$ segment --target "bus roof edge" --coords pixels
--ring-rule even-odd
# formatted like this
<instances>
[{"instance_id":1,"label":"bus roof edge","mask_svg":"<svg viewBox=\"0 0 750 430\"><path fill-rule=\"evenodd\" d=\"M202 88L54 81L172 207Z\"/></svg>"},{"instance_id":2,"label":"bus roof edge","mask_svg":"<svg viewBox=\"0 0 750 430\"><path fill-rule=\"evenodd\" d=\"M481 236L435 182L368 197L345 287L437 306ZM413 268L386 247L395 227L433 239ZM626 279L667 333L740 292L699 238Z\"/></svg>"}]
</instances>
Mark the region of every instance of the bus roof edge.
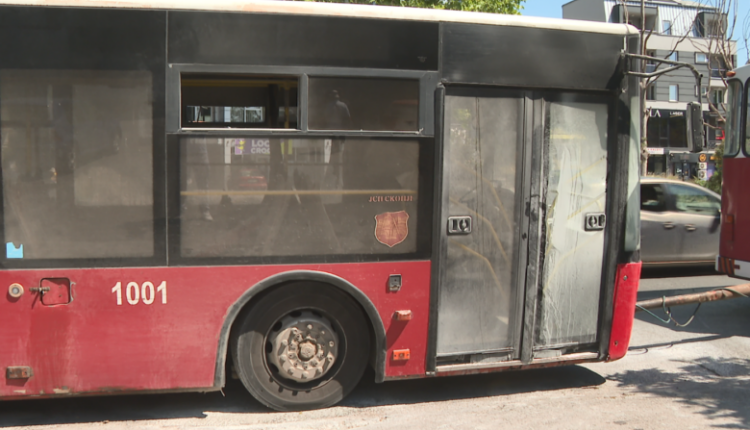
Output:
<instances>
[{"instance_id":1,"label":"bus roof edge","mask_svg":"<svg viewBox=\"0 0 750 430\"><path fill-rule=\"evenodd\" d=\"M304 1L248 0L214 0L207 2L198 0L0 0L0 6L38 6L59 7L181 10L303 15L365 18L464 23L539 28L607 34L626 36L638 34L638 29L629 25L587 21L500 14L401 7L330 3L319 3Z\"/></svg>"}]
</instances>

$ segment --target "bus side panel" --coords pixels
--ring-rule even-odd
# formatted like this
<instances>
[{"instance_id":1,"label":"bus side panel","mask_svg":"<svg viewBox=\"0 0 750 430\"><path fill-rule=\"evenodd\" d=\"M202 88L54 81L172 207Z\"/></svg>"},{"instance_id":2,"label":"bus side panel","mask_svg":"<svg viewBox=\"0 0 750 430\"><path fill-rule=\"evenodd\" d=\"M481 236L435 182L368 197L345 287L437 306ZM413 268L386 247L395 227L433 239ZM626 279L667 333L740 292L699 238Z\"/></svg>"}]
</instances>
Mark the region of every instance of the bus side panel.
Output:
<instances>
[{"instance_id":1,"label":"bus side panel","mask_svg":"<svg viewBox=\"0 0 750 430\"><path fill-rule=\"evenodd\" d=\"M750 183L750 158L724 158L722 197L721 234L720 256L728 258L745 261L750 261L750 214L750 198L747 197L746 184ZM733 217L733 222L729 222L729 216Z\"/></svg>"},{"instance_id":2,"label":"bus side panel","mask_svg":"<svg viewBox=\"0 0 750 430\"><path fill-rule=\"evenodd\" d=\"M289 270L310 270L328 273L341 277L363 291L377 308L385 328L387 348L386 377L424 375L429 303L430 261L287 266L72 269L3 271L0 275L4 289L17 282L25 291L17 300L8 295L0 304L0 367L4 371L29 368L34 375L28 378L6 377L0 388L0 397L46 396L59 394L104 393L156 390L200 390L213 388L221 329L229 308L246 291L261 280ZM70 279L73 300L67 304L47 305L42 302L65 301L65 294L53 291L43 297L29 288L41 286L41 279ZM402 274L402 289L397 292L388 292L388 279L391 274ZM393 350L410 349L410 360L393 361ZM393 316L399 310L412 310L411 321L396 321Z\"/></svg>"}]
</instances>

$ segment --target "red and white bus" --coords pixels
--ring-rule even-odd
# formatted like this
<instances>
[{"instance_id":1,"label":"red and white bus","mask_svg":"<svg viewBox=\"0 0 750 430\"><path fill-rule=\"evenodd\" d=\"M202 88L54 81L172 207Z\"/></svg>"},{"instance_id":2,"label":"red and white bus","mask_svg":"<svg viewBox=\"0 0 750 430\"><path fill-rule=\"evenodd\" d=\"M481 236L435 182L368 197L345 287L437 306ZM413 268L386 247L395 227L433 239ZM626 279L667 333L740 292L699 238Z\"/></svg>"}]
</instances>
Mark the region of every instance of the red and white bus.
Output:
<instances>
[{"instance_id":1,"label":"red and white bus","mask_svg":"<svg viewBox=\"0 0 750 430\"><path fill-rule=\"evenodd\" d=\"M627 352L639 274L638 79L627 73L626 46L636 52L637 30L626 25L402 8L267 1L121 0L0 0L0 129L3 202L0 227L7 251L0 261L0 285L8 292L0 302L0 366L6 375L0 387L0 399L132 393L221 390L231 369L259 402L277 410L300 410L335 405L355 386L369 364L378 381L522 369L618 359Z\"/></svg>"},{"instance_id":2,"label":"red and white bus","mask_svg":"<svg viewBox=\"0 0 750 430\"><path fill-rule=\"evenodd\" d=\"M725 129L723 169L720 250L716 265L716 270L738 278L750 279L750 196L746 188L750 182L750 129L748 129L748 116L750 112L748 108L748 89L750 85L750 66L743 66L732 71L727 79L728 95Z\"/></svg>"}]
</instances>

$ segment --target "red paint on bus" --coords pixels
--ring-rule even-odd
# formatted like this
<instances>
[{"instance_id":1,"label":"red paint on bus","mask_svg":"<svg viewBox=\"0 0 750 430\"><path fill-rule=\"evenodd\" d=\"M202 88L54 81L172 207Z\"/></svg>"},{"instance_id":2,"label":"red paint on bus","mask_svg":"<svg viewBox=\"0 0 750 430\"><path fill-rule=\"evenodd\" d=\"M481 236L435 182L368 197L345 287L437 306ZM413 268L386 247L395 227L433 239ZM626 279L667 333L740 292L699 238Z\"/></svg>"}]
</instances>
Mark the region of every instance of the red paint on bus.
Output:
<instances>
[{"instance_id":1,"label":"red paint on bus","mask_svg":"<svg viewBox=\"0 0 750 430\"><path fill-rule=\"evenodd\" d=\"M618 360L626 355L629 345L632 329L637 298L637 294L641 271L642 263L638 262L618 265L615 284L614 297L613 317L608 357L608 361Z\"/></svg>"},{"instance_id":2,"label":"red paint on bus","mask_svg":"<svg viewBox=\"0 0 750 430\"><path fill-rule=\"evenodd\" d=\"M0 272L0 286L7 290L12 283L20 283L26 292L17 300L8 294L0 303L0 371L12 366L30 366L34 375L27 379L5 379L0 388L0 398L64 394L157 390L197 390L214 388L216 362L221 330L229 309L247 290L268 277L291 270L308 270L329 273L345 279L366 294L377 309L387 334L388 358L397 350L409 349L409 361L386 361L386 377L424 375L427 337L430 284L430 261L380 263L202 267L75 269L17 270ZM42 278L66 278L71 280L72 300L69 304L46 306L30 288L39 286ZM392 274L402 274L402 288L397 292L388 292L388 277ZM410 321L395 321L393 313L409 309L413 315ZM118 292L113 290L120 283L121 305L117 304ZM158 288L166 281L166 297Z\"/></svg>"},{"instance_id":3,"label":"red paint on bus","mask_svg":"<svg viewBox=\"0 0 750 430\"><path fill-rule=\"evenodd\" d=\"M720 256L728 258L745 261L750 261L750 200L747 189L750 179L750 158L724 158L723 163L722 207L721 222L721 235Z\"/></svg>"}]
</instances>

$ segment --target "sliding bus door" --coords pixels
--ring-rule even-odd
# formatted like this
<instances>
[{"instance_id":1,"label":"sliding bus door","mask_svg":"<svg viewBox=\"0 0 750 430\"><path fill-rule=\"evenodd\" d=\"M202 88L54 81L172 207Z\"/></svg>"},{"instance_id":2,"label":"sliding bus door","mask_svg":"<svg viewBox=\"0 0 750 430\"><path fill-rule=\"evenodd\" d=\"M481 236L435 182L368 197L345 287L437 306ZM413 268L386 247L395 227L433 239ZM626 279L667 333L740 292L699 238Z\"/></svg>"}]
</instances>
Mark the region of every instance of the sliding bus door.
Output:
<instances>
[{"instance_id":1,"label":"sliding bus door","mask_svg":"<svg viewBox=\"0 0 750 430\"><path fill-rule=\"evenodd\" d=\"M517 198L521 190L524 130L524 99L521 93L499 92L488 95L486 89L479 93L468 90L449 91L445 101L445 115L443 169L443 244L439 306L437 353L439 357L461 357L467 354L486 353L499 360L518 358L523 277L518 277L518 256L519 219Z\"/></svg>"}]
</instances>

